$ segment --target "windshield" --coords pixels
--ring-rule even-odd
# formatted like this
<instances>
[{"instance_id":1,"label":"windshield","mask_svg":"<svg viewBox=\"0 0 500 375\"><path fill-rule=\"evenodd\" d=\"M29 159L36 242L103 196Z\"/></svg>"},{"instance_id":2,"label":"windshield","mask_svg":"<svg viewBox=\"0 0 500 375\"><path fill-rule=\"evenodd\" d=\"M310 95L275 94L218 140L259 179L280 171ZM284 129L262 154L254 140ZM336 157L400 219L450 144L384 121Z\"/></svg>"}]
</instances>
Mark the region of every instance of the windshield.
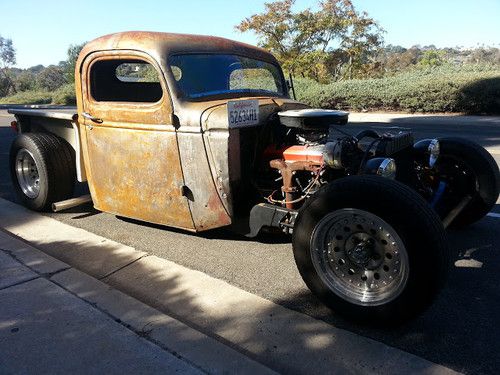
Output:
<instances>
[{"instance_id":1,"label":"windshield","mask_svg":"<svg viewBox=\"0 0 500 375\"><path fill-rule=\"evenodd\" d=\"M269 63L245 57L233 55L205 54L172 55L169 60L169 65L178 87L184 96L193 99L206 96L243 94L248 95L286 96L285 85L279 67Z\"/></svg>"}]
</instances>

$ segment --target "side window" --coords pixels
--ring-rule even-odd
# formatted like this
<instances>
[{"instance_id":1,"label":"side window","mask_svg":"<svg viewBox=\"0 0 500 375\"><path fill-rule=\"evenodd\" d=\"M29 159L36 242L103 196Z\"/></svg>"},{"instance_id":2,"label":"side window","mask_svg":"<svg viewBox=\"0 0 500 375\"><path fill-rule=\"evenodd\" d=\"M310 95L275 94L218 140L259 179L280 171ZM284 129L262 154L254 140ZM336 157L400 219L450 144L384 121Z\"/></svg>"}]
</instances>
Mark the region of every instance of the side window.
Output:
<instances>
[{"instance_id":1,"label":"side window","mask_svg":"<svg viewBox=\"0 0 500 375\"><path fill-rule=\"evenodd\" d=\"M232 71L229 78L229 90L247 89L264 90L273 92L277 92L278 90L275 79L270 71L266 69L256 68L245 68L241 67Z\"/></svg>"},{"instance_id":2,"label":"side window","mask_svg":"<svg viewBox=\"0 0 500 375\"><path fill-rule=\"evenodd\" d=\"M115 59L113 60L101 60L96 62L91 66L90 77L90 91L94 100L99 101L128 102L155 103L162 99L163 94L157 70L150 64L141 60L125 60Z\"/></svg>"}]
</instances>

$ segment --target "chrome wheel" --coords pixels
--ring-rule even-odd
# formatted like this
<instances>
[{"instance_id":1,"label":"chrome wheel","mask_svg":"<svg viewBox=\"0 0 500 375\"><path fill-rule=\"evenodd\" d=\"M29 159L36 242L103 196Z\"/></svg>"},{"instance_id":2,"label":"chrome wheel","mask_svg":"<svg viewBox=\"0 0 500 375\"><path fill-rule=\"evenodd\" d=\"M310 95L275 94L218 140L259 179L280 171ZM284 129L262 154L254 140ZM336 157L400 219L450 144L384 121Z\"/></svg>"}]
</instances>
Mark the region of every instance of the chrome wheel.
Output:
<instances>
[{"instance_id":1,"label":"chrome wheel","mask_svg":"<svg viewBox=\"0 0 500 375\"><path fill-rule=\"evenodd\" d=\"M40 178L37 165L32 153L27 150L23 148L18 151L16 156L15 163L15 169L18 182L21 189L26 196L32 199L36 198L40 192Z\"/></svg>"},{"instance_id":2,"label":"chrome wheel","mask_svg":"<svg viewBox=\"0 0 500 375\"><path fill-rule=\"evenodd\" d=\"M345 208L329 213L319 221L313 232L311 240L311 256L313 265L317 273L323 282L330 290L343 299L354 304L365 306L375 306L385 304L395 299L404 289L408 280L409 268L408 254L402 241L393 228L381 218L366 211L357 209Z\"/></svg>"}]
</instances>

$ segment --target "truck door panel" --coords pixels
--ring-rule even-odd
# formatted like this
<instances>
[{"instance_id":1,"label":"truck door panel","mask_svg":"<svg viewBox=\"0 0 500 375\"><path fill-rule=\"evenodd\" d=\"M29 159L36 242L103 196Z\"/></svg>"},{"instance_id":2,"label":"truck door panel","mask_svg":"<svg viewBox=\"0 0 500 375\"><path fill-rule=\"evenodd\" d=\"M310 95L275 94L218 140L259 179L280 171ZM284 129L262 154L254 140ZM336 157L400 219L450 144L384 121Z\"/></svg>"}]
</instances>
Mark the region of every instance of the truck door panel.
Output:
<instances>
[{"instance_id":1,"label":"truck door panel","mask_svg":"<svg viewBox=\"0 0 500 375\"><path fill-rule=\"evenodd\" d=\"M147 64L149 69L154 63L138 52L128 53L114 51L113 53L97 53L88 57L84 64L82 77L83 110L95 119L85 118L86 152L89 168L88 174L89 186L95 207L100 210L123 216L160 224L192 230L194 226L187 198L183 194L182 187L184 183L178 148L176 130L172 123L172 109L166 86L160 74L157 82L142 82L146 80L156 80L150 76L154 70L147 72L146 77L134 77Z\"/></svg>"}]
</instances>

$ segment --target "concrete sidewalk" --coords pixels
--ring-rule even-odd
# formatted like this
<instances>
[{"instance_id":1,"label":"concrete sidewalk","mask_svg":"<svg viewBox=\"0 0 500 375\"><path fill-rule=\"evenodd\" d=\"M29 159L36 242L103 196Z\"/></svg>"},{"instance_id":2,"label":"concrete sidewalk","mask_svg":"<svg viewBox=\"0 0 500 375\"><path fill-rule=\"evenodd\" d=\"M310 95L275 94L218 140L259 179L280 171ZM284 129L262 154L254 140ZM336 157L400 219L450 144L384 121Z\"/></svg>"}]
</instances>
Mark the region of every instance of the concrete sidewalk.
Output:
<instances>
[{"instance_id":1,"label":"concrete sidewalk","mask_svg":"<svg viewBox=\"0 0 500 375\"><path fill-rule=\"evenodd\" d=\"M128 373L139 374L168 374L173 373L192 374L215 373L274 373L265 367L228 347L116 290L19 240L10 234L0 229L0 374L82 374L95 373L118 374ZM154 339L152 334L153 326L155 330Z\"/></svg>"},{"instance_id":2,"label":"concrete sidewalk","mask_svg":"<svg viewBox=\"0 0 500 375\"><path fill-rule=\"evenodd\" d=\"M66 270L37 272L52 282L120 322L120 324L208 373L242 373L261 374L270 372L269 368L280 373L306 374L311 373L407 374L451 374L455 372L445 367L377 341L344 330L289 309L203 273L141 251L28 210L0 198L0 227L34 246L72 268ZM6 249L19 261L35 270L34 266L43 263L38 260L31 261L25 251L26 243L21 241L20 249L7 248L0 243L0 248Z\"/></svg>"}]
</instances>

